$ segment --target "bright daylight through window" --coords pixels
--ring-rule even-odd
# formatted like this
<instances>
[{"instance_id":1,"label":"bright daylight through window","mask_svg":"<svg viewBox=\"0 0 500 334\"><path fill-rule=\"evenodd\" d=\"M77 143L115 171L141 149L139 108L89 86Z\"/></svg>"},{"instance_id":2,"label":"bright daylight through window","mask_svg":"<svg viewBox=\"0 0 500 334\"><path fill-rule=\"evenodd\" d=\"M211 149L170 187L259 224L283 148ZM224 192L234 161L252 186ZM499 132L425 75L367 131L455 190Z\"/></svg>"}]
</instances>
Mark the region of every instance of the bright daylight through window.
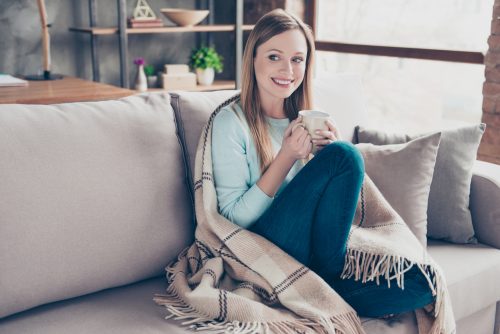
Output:
<instances>
[{"instance_id":1,"label":"bright daylight through window","mask_svg":"<svg viewBox=\"0 0 500 334\"><path fill-rule=\"evenodd\" d=\"M362 55L332 52L318 51L318 63L316 72L320 77L326 73L347 72L361 73L363 79L365 100L371 125L387 130L416 132L468 123L478 123L481 119L482 107L482 87L484 80L484 65L441 61ZM347 43L446 50L471 51L486 53L493 5L493 0L423 0L417 1L399 0L317 0L317 17L316 40Z\"/></svg>"}]
</instances>

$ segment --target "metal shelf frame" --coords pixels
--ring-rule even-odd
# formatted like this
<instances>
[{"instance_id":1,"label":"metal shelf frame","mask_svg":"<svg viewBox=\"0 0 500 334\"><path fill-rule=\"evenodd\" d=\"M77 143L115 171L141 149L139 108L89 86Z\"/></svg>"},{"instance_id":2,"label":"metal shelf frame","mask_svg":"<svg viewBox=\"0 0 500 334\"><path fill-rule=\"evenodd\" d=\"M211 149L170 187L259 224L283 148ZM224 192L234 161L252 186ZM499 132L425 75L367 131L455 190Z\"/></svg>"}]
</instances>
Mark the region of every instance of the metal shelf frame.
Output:
<instances>
[{"instance_id":1,"label":"metal shelf frame","mask_svg":"<svg viewBox=\"0 0 500 334\"><path fill-rule=\"evenodd\" d=\"M214 0L197 0L197 8L203 7L209 9L208 26L196 26L190 29L184 29L177 27L165 27L165 29L154 29L150 31L143 29L133 29L127 28L127 7L126 0L117 0L118 20L118 28L98 28L97 11L97 0L89 0L89 18L90 28L70 28L70 30L75 32L90 33L90 38L93 80L99 82L100 78L98 40L98 36L115 34L118 33L119 43L120 75L121 86L128 89L130 85L129 79L128 48L128 35L138 33L163 33L194 32L206 34L205 38L206 44L211 44L211 32L220 31L233 31L235 34L235 85L238 90L241 86L241 72L243 48L243 30L251 30L252 26L243 26L243 0L236 0L235 21L234 27L229 25L214 25ZM201 38L198 38L198 44L201 44Z\"/></svg>"}]
</instances>

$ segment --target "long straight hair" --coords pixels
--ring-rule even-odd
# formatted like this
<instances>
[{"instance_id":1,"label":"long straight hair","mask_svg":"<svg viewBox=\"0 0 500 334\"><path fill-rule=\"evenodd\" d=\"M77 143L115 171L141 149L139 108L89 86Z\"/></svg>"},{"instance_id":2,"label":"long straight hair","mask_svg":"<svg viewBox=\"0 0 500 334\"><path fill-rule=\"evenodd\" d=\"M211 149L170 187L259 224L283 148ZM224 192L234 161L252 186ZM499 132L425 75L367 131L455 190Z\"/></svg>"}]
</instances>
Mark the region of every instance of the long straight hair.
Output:
<instances>
[{"instance_id":1,"label":"long straight hair","mask_svg":"<svg viewBox=\"0 0 500 334\"><path fill-rule=\"evenodd\" d=\"M297 118L299 110L312 108L312 94L311 90L312 78L312 66L314 59L314 53L315 49L313 36L310 28L297 17L280 9L275 9L265 15L256 23L247 40L243 56L241 98L241 102L245 117L256 146L257 155L260 159L260 169L263 174L274 158L271 141L265 116L262 110L255 73L254 60L256 53L258 47L273 37L284 32L295 29L300 30L305 36L308 48L304 78L301 84L284 102L285 115L291 120Z\"/></svg>"}]
</instances>

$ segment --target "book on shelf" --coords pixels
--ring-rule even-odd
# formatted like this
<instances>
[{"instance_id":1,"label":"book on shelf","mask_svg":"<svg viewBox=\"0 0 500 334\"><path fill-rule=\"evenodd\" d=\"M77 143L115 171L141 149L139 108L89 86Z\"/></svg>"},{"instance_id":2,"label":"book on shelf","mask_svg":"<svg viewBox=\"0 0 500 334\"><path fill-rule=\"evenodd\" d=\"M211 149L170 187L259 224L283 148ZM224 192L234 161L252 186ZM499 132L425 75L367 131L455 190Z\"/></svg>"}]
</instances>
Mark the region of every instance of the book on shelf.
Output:
<instances>
[{"instance_id":1,"label":"book on shelf","mask_svg":"<svg viewBox=\"0 0 500 334\"><path fill-rule=\"evenodd\" d=\"M26 86L28 85L28 81L21 79L15 77L7 74L0 74L0 87L5 87L10 86L19 87Z\"/></svg>"},{"instance_id":2,"label":"book on shelf","mask_svg":"<svg viewBox=\"0 0 500 334\"><path fill-rule=\"evenodd\" d=\"M158 27L163 27L164 25L162 20L160 19L137 19L129 18L128 21L128 26L131 28L139 28Z\"/></svg>"}]
</instances>

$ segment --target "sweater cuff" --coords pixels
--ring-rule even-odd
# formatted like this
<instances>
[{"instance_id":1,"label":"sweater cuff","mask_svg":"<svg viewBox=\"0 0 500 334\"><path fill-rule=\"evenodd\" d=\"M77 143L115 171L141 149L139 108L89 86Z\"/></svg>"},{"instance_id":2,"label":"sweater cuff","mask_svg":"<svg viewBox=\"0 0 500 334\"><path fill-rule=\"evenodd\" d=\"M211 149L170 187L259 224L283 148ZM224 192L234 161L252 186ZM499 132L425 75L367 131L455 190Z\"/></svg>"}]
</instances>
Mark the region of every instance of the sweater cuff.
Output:
<instances>
[{"instance_id":1,"label":"sweater cuff","mask_svg":"<svg viewBox=\"0 0 500 334\"><path fill-rule=\"evenodd\" d=\"M270 206L274 199L273 197L270 197L259 188L257 184L254 184L247 192L245 195L245 201L248 203L253 203L252 207L257 208L256 212L254 213L257 218L261 216Z\"/></svg>"}]
</instances>

